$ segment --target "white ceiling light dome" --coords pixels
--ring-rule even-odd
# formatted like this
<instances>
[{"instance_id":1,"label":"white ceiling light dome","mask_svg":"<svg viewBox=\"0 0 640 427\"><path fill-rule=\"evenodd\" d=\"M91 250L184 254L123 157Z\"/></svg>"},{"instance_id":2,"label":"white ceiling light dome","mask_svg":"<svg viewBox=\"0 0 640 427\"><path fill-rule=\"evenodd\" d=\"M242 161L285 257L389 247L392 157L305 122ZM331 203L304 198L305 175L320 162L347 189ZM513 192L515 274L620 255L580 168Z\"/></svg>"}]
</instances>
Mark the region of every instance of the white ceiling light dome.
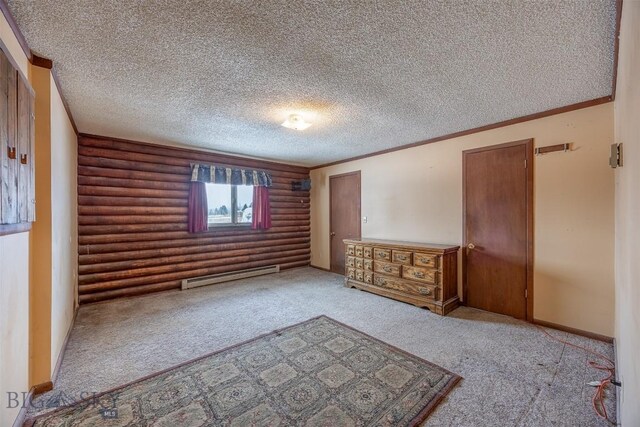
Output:
<instances>
[{"instance_id":1,"label":"white ceiling light dome","mask_svg":"<svg viewBox=\"0 0 640 427\"><path fill-rule=\"evenodd\" d=\"M301 131L309 128L312 124L304 120L303 116L299 114L291 114L282 124L284 127L292 129Z\"/></svg>"}]
</instances>

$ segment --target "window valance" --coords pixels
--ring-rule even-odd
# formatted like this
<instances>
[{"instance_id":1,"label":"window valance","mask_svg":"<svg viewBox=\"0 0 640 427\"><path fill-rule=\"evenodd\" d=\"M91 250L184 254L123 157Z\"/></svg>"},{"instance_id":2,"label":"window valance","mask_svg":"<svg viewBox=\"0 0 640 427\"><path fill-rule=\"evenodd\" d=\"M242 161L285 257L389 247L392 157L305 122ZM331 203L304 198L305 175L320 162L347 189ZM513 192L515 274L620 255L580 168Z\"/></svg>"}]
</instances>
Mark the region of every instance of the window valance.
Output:
<instances>
[{"instance_id":1,"label":"window valance","mask_svg":"<svg viewBox=\"0 0 640 427\"><path fill-rule=\"evenodd\" d=\"M209 183L239 185L248 185L266 187L272 187L272 178L270 173L258 170L248 169L233 168L222 166L195 164L191 164L191 181Z\"/></svg>"}]
</instances>

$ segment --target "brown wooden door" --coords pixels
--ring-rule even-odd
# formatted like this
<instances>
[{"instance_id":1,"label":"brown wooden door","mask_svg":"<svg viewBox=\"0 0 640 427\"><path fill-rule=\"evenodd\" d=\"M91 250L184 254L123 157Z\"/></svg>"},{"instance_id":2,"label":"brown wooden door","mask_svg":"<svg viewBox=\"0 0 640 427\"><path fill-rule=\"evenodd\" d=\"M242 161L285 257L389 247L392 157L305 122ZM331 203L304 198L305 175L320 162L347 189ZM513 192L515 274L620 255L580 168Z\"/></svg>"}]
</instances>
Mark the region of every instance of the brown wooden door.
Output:
<instances>
[{"instance_id":1,"label":"brown wooden door","mask_svg":"<svg viewBox=\"0 0 640 427\"><path fill-rule=\"evenodd\" d=\"M343 239L352 238L361 238L361 232L360 214L361 210L361 186L360 171L345 174L330 176L330 255L331 263L330 268L333 273L345 274L345 251Z\"/></svg>"},{"instance_id":2,"label":"brown wooden door","mask_svg":"<svg viewBox=\"0 0 640 427\"><path fill-rule=\"evenodd\" d=\"M465 263L465 301L469 306L522 319L532 319L532 220L532 158L533 140L525 140L463 152L464 255Z\"/></svg>"}]
</instances>

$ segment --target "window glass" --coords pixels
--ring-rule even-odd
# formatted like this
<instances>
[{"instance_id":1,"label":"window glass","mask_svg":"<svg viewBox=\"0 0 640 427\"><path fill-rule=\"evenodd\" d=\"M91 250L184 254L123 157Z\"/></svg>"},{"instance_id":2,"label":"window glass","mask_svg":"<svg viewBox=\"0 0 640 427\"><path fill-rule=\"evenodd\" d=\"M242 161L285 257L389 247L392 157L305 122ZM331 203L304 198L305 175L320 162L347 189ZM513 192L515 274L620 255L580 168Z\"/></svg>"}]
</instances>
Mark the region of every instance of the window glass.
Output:
<instances>
[{"instance_id":1,"label":"window glass","mask_svg":"<svg viewBox=\"0 0 640 427\"><path fill-rule=\"evenodd\" d=\"M208 208L208 221L209 225L226 224L232 223L232 199L231 186L224 184L206 184Z\"/></svg>"},{"instance_id":2,"label":"window glass","mask_svg":"<svg viewBox=\"0 0 640 427\"><path fill-rule=\"evenodd\" d=\"M253 186L240 185L242 186L237 186L237 223L251 223L252 219Z\"/></svg>"}]
</instances>

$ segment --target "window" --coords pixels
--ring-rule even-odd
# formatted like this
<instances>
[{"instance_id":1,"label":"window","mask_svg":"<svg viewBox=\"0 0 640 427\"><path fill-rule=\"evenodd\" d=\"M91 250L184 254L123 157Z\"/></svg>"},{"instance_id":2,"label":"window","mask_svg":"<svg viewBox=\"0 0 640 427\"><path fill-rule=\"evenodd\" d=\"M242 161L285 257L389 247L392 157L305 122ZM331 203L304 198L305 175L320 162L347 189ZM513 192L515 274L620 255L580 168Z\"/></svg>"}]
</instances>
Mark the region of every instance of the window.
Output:
<instances>
[{"instance_id":1,"label":"window","mask_svg":"<svg viewBox=\"0 0 640 427\"><path fill-rule=\"evenodd\" d=\"M208 210L208 221L209 227L241 225L251 225L252 219L253 186L243 185L215 184L208 183L206 186Z\"/></svg>"}]
</instances>

